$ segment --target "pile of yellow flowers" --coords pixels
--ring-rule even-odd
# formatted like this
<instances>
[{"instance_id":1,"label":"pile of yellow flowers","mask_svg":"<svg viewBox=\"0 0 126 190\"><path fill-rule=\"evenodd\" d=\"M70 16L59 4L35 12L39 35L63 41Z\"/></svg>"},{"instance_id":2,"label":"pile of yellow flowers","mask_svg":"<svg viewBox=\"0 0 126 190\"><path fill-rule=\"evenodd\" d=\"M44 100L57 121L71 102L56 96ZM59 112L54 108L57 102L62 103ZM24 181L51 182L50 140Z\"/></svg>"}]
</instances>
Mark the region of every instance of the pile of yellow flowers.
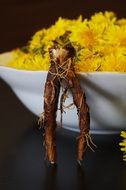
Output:
<instances>
[{"instance_id":1,"label":"pile of yellow flowers","mask_svg":"<svg viewBox=\"0 0 126 190\"><path fill-rule=\"evenodd\" d=\"M123 157L125 162L126 160L126 132L122 131L121 134L121 135L124 139L123 140L120 144L120 146L122 146L121 150L124 152L124 156Z\"/></svg>"},{"instance_id":2,"label":"pile of yellow flowers","mask_svg":"<svg viewBox=\"0 0 126 190\"><path fill-rule=\"evenodd\" d=\"M77 60L74 65L76 72L82 71L86 72L95 71L111 71L126 72L126 19L118 19L113 12L107 12L107 11L103 13L101 12L95 14L89 19L83 19L81 15L79 18L74 20L59 18L57 22L53 25L47 29L43 29L35 33L31 40L25 48L26 49L20 49L14 50L14 60L8 65L19 69L32 70L48 70L49 66L49 56L48 49L52 44L52 40L54 40L65 33L65 31L71 31L70 40L73 45L77 51Z\"/></svg>"}]
</instances>

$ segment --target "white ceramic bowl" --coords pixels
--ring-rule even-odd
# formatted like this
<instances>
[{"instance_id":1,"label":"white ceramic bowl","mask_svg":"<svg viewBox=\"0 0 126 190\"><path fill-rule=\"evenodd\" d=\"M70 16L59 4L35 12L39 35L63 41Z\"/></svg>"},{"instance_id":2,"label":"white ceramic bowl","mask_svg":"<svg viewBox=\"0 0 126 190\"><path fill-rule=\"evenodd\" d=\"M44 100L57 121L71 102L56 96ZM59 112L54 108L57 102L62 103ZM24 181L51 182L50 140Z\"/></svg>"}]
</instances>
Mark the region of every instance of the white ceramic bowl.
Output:
<instances>
[{"instance_id":1,"label":"white ceramic bowl","mask_svg":"<svg viewBox=\"0 0 126 190\"><path fill-rule=\"evenodd\" d=\"M93 72L89 73L79 73L78 76L80 80L82 87L86 94L88 104L90 108L91 120L91 133L116 133L123 129L126 129L126 74L122 73L104 72ZM43 112L43 100L44 84L46 79L47 73L46 71L32 71L20 70L6 67L7 62L12 58L12 53L5 53L0 56L0 77L7 83L8 83L17 96L26 107L31 111L38 116ZM66 114L63 115L63 127L74 131L78 131L78 120L76 112L76 108L70 110L66 110ZM66 101L66 105L72 102L72 97L70 94L69 97ZM60 122L60 115L58 111L57 117L57 121Z\"/></svg>"}]
</instances>

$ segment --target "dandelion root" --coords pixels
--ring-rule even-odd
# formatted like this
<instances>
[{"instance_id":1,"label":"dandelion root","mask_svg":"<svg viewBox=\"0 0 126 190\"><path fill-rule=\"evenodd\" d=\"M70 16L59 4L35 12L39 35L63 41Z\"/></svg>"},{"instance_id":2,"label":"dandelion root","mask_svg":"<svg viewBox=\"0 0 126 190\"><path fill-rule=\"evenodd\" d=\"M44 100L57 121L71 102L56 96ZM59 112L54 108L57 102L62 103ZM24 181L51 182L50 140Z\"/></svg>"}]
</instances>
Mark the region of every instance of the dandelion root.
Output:
<instances>
[{"instance_id":1,"label":"dandelion root","mask_svg":"<svg viewBox=\"0 0 126 190\"><path fill-rule=\"evenodd\" d=\"M90 146L92 143L91 138L89 134L89 129L90 121L89 110L88 106L86 102L86 97L84 92L83 92L76 74L75 73L73 65L76 52L73 46L69 41L68 37L69 37L70 32L66 32L65 34L59 37L60 38L54 41L54 45L49 49L50 57L50 66L47 77L45 85L44 98L44 116L42 119L40 118L42 124L45 132L44 133L44 142L46 153L47 159L48 159L50 163L56 163L57 159L56 153L55 130L57 125L56 122L56 115L58 108L58 102L60 90L61 87L64 88L63 95L62 93L60 106L61 116L63 112L63 104L67 96L67 89L70 89L71 92L73 97L73 102L77 108L77 112L79 121L80 134L78 138L77 139L77 158L78 162L82 161L86 150L87 146L92 147ZM62 121L62 116L61 118L61 123ZM64 86L63 84L65 84L65 88Z\"/></svg>"}]
</instances>

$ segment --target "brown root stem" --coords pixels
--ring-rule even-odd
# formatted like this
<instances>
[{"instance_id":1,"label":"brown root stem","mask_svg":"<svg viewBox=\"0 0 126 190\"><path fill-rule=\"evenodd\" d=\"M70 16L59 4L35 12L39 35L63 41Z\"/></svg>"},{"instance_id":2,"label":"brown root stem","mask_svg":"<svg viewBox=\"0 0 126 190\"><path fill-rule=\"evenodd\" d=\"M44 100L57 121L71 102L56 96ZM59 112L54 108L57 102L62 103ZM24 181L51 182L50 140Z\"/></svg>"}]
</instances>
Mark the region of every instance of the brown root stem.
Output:
<instances>
[{"instance_id":1,"label":"brown root stem","mask_svg":"<svg viewBox=\"0 0 126 190\"><path fill-rule=\"evenodd\" d=\"M66 43L68 36L70 33L69 31L62 36L63 41L65 38L65 45L63 44L62 46L55 41L55 43L53 47L49 49L51 64L48 72L47 79L45 84L44 99L44 116L41 117L40 120L41 123L44 124L45 133L44 138L45 136L45 146L47 157L50 162L56 162L56 148L55 139L56 119L56 115L60 88L64 82L65 86L63 93L61 97L60 107L61 115L61 126L62 124L62 115L64 111L65 108L69 108L74 105L76 106L79 121L80 135L78 138L77 153L77 160L79 161L83 159L87 146L89 146L92 150L91 144L94 145L89 134L90 118L89 110L88 106L86 102L86 98L85 94L82 90L78 79L76 74L75 73L73 65L75 54L75 50L71 43ZM65 106L64 105L67 95L67 89L69 88L72 94L73 98L73 102L71 105Z\"/></svg>"}]
</instances>

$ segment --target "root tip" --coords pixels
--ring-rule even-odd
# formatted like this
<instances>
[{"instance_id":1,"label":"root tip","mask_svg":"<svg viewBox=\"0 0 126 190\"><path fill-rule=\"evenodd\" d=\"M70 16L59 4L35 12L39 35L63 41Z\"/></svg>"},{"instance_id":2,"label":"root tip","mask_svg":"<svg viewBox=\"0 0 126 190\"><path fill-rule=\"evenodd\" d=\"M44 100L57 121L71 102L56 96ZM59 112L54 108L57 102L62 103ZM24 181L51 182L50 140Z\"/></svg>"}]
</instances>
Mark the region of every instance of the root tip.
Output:
<instances>
[{"instance_id":1,"label":"root tip","mask_svg":"<svg viewBox=\"0 0 126 190\"><path fill-rule=\"evenodd\" d=\"M77 160L77 162L79 165L80 167L82 164L82 160Z\"/></svg>"},{"instance_id":2,"label":"root tip","mask_svg":"<svg viewBox=\"0 0 126 190\"><path fill-rule=\"evenodd\" d=\"M50 164L52 167L56 167L57 165L57 163L52 161L51 160Z\"/></svg>"}]
</instances>

